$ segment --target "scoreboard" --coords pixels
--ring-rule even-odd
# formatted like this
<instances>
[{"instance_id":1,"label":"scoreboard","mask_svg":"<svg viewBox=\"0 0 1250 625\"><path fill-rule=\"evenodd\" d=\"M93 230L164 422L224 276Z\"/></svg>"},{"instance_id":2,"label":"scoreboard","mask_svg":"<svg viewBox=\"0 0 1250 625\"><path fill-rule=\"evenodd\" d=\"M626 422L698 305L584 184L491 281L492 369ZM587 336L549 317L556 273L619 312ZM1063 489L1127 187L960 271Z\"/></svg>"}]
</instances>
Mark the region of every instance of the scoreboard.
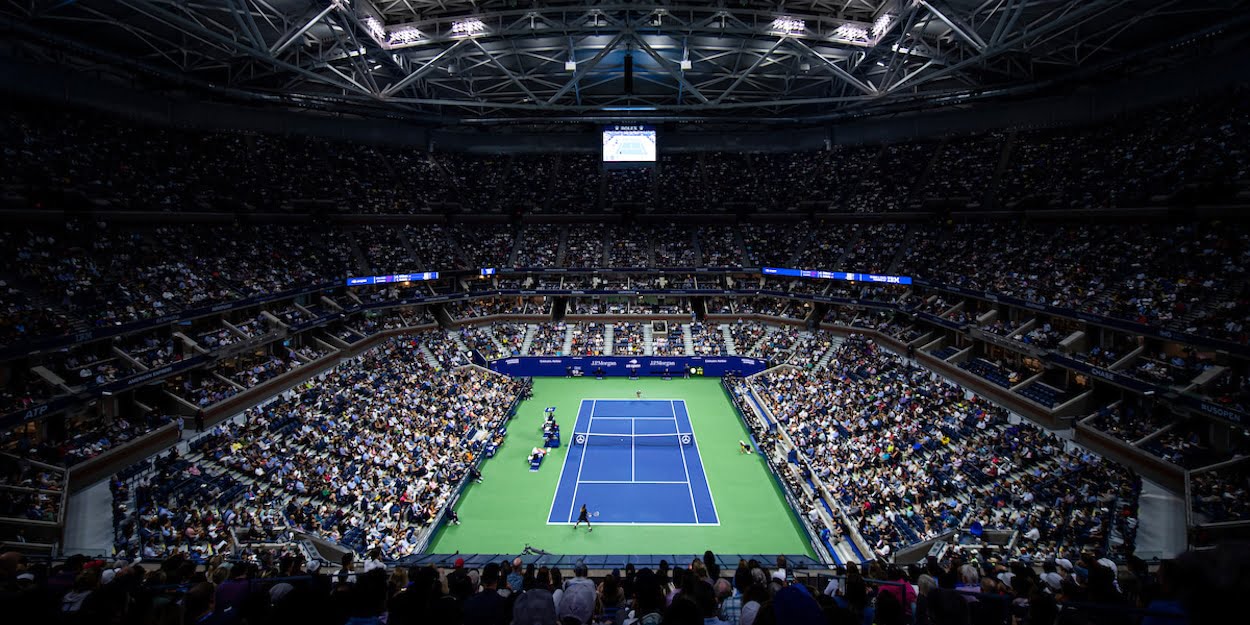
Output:
<instances>
[{"instance_id":1,"label":"scoreboard","mask_svg":"<svg viewBox=\"0 0 1250 625\"><path fill-rule=\"evenodd\" d=\"M604 128L602 137L603 145L603 162L608 163L637 162L646 162L655 163L657 154L657 146L656 131L653 126L643 125L612 125Z\"/></svg>"}]
</instances>

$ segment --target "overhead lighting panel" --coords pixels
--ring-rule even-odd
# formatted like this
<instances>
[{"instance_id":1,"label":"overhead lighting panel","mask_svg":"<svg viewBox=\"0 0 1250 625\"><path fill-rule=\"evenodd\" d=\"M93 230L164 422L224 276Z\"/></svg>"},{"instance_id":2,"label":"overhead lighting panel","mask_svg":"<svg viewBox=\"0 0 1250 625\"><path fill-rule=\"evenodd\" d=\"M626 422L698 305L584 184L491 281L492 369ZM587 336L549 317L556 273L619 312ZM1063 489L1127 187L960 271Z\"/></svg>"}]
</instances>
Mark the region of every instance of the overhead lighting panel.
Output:
<instances>
[{"instance_id":1,"label":"overhead lighting panel","mask_svg":"<svg viewBox=\"0 0 1250 625\"><path fill-rule=\"evenodd\" d=\"M799 35L804 33L806 29L806 25L804 20L788 17L777 17L771 24L770 32L778 34L791 35Z\"/></svg>"},{"instance_id":2,"label":"overhead lighting panel","mask_svg":"<svg viewBox=\"0 0 1250 625\"><path fill-rule=\"evenodd\" d=\"M367 31L374 40L380 43L387 41L387 35L384 26L377 18L371 16L364 19L363 23Z\"/></svg>"},{"instance_id":3,"label":"overhead lighting panel","mask_svg":"<svg viewBox=\"0 0 1250 625\"><path fill-rule=\"evenodd\" d=\"M842 41L858 43L866 43L869 39L869 33L867 29L855 24L847 23L839 26L833 33L833 39Z\"/></svg>"},{"instance_id":4,"label":"overhead lighting panel","mask_svg":"<svg viewBox=\"0 0 1250 625\"><path fill-rule=\"evenodd\" d=\"M389 44L394 46L411 44L417 42L422 36L421 31L413 27L399 28L390 32L387 40Z\"/></svg>"},{"instance_id":5,"label":"overhead lighting panel","mask_svg":"<svg viewBox=\"0 0 1250 625\"><path fill-rule=\"evenodd\" d=\"M486 28L483 20L473 18L453 22L451 28L451 36L458 38L477 36L484 33Z\"/></svg>"},{"instance_id":6,"label":"overhead lighting panel","mask_svg":"<svg viewBox=\"0 0 1250 625\"><path fill-rule=\"evenodd\" d=\"M875 20L872 27L872 35L874 38L878 38L888 31L893 24L896 17L894 14L888 13L884 13Z\"/></svg>"}]
</instances>

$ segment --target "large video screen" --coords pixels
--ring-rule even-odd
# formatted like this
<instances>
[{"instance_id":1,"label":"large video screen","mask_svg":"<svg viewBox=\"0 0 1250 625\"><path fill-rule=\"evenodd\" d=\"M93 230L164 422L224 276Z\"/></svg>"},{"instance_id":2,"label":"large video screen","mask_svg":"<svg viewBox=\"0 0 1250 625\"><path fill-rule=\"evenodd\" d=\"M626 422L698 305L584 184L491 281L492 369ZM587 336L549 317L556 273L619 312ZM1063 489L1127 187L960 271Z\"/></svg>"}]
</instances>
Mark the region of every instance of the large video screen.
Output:
<instances>
[{"instance_id":1,"label":"large video screen","mask_svg":"<svg viewBox=\"0 0 1250 625\"><path fill-rule=\"evenodd\" d=\"M616 125L606 127L603 132L603 161L607 163L626 162L655 162L657 153L656 132L653 126L635 125Z\"/></svg>"}]
</instances>

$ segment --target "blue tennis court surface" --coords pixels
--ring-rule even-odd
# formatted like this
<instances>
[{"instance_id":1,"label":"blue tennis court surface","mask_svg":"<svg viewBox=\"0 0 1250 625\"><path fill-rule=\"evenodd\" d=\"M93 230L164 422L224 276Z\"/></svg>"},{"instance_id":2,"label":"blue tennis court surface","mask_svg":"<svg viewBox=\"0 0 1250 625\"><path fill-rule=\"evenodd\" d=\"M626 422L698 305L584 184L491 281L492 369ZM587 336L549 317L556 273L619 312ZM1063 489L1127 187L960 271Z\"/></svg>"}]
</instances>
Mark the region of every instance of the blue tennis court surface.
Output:
<instances>
[{"instance_id":1,"label":"blue tennis court surface","mask_svg":"<svg viewBox=\"0 0 1250 625\"><path fill-rule=\"evenodd\" d=\"M547 524L573 524L583 503L593 513L592 524L689 525L719 525L718 519L685 404L682 400L654 400L588 399L582 401L572 433Z\"/></svg>"}]
</instances>

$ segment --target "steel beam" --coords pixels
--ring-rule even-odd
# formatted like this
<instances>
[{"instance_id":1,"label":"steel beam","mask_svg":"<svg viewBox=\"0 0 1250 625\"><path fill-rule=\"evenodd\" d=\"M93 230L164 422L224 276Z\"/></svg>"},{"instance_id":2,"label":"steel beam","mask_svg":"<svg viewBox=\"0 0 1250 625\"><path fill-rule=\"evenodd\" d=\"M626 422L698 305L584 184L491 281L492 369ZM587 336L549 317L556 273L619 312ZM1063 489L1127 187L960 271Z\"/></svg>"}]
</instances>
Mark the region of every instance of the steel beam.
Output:
<instances>
[{"instance_id":1,"label":"steel beam","mask_svg":"<svg viewBox=\"0 0 1250 625\"><path fill-rule=\"evenodd\" d=\"M613 38L590 59L584 62L579 62L578 67L569 81L547 100L547 105L552 105L580 83L583 78L592 70L611 52L617 47L625 36L626 32L620 31Z\"/></svg>"}]
</instances>

